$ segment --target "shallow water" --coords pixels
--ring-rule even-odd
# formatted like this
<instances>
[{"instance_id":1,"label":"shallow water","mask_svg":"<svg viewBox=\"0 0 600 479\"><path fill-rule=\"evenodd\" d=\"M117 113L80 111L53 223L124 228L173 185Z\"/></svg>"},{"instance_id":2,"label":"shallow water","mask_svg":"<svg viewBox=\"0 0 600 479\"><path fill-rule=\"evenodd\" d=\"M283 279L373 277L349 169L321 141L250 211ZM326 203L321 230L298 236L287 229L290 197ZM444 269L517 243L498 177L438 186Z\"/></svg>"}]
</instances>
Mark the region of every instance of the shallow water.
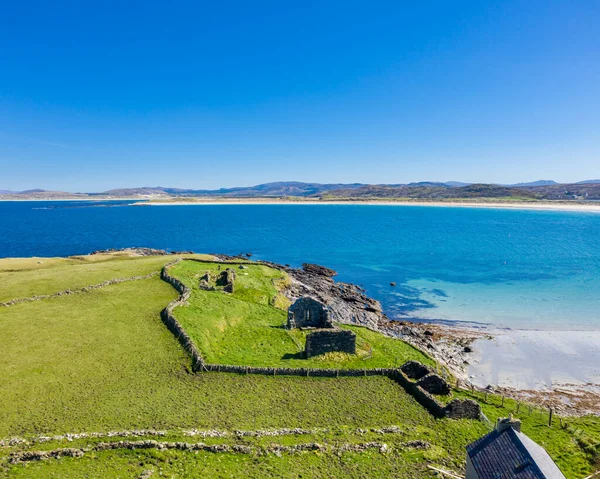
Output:
<instances>
[{"instance_id":1,"label":"shallow water","mask_svg":"<svg viewBox=\"0 0 600 479\"><path fill-rule=\"evenodd\" d=\"M380 300L391 318L463 321L517 329L580 330L600 330L600 213L408 206L360 205L277 205L127 206L128 202L106 202L92 205L87 202L0 202L0 215L3 233L0 237L0 257L27 256L61 256L86 253L100 249L142 246L165 249L234 254L252 251L254 259L265 259L298 266L303 262L315 262L337 269L339 280L362 284L370 295Z\"/></svg>"}]
</instances>

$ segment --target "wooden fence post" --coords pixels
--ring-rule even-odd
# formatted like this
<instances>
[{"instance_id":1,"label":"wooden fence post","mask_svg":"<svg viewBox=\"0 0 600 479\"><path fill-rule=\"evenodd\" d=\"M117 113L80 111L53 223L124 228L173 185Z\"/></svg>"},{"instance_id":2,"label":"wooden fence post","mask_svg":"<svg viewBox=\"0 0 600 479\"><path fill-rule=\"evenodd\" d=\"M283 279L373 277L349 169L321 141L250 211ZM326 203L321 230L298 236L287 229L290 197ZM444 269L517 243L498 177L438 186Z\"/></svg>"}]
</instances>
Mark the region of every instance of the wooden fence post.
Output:
<instances>
[{"instance_id":1,"label":"wooden fence post","mask_svg":"<svg viewBox=\"0 0 600 479\"><path fill-rule=\"evenodd\" d=\"M552 425L553 414L553 410L550 406L549 408L549 417L548 426L551 427Z\"/></svg>"}]
</instances>

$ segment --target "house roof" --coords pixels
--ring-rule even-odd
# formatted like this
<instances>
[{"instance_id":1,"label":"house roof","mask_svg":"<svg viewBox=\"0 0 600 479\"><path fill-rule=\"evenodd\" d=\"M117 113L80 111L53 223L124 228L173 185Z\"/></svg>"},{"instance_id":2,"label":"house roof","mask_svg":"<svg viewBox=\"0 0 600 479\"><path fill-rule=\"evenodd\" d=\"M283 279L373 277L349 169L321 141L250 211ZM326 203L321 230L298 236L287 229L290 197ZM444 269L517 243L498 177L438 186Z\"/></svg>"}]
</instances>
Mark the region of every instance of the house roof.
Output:
<instances>
[{"instance_id":1,"label":"house roof","mask_svg":"<svg viewBox=\"0 0 600 479\"><path fill-rule=\"evenodd\" d=\"M467 446L467 453L479 479L565 479L565 477L544 449L524 434L517 431L510 426L501 432L495 430Z\"/></svg>"}]
</instances>

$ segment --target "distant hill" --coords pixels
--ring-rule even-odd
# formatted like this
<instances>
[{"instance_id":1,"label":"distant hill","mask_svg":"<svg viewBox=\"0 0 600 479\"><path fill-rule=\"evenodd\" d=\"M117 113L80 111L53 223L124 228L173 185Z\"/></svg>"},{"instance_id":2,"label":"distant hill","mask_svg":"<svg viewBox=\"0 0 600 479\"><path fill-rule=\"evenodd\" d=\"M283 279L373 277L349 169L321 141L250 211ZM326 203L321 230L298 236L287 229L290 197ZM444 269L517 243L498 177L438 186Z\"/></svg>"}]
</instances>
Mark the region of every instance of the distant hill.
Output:
<instances>
[{"instance_id":1,"label":"distant hill","mask_svg":"<svg viewBox=\"0 0 600 479\"><path fill-rule=\"evenodd\" d=\"M594 180L589 180L581 181L575 184L600 184L600 179L596 179Z\"/></svg>"},{"instance_id":2,"label":"distant hill","mask_svg":"<svg viewBox=\"0 0 600 479\"><path fill-rule=\"evenodd\" d=\"M0 199L62 199L151 198L203 198L283 198L287 197L306 198L346 199L350 198L365 199L403 198L431 200L493 198L512 198L548 200L589 200L600 201L600 180L588 180L571 184L559 184L551 180L540 180L532 182L509 185L485 184L472 184L454 181L442 182L414 182L407 184L387 184L373 185L356 183L348 184L335 183L329 184L294 182L274 182L245 187L222 188L213 190L173 188L162 186L112 189L101 193L74 193L36 189L22 191L0 190Z\"/></svg>"},{"instance_id":3,"label":"distant hill","mask_svg":"<svg viewBox=\"0 0 600 479\"><path fill-rule=\"evenodd\" d=\"M41 189L31 189L33 190L18 191L0 190L0 197L18 200L24 200L29 199L33 200L40 199L38 200L53 199L84 199L89 198L89 194L74 193L59 191L49 191Z\"/></svg>"},{"instance_id":4,"label":"distant hill","mask_svg":"<svg viewBox=\"0 0 600 479\"><path fill-rule=\"evenodd\" d=\"M328 184L293 182L275 182L246 187L223 188L216 190L207 190L185 189L158 187L148 187L110 190L99 194L110 196L126 196L155 195L201 197L206 196L231 197L282 197L286 196L303 197L311 196L340 188L351 189L357 188L364 185L360 184Z\"/></svg>"},{"instance_id":5,"label":"distant hill","mask_svg":"<svg viewBox=\"0 0 600 479\"><path fill-rule=\"evenodd\" d=\"M523 183L519 183L510 185L507 186L516 187L547 186L555 185L559 184L552 180L540 180L536 181Z\"/></svg>"},{"instance_id":6,"label":"distant hill","mask_svg":"<svg viewBox=\"0 0 600 479\"><path fill-rule=\"evenodd\" d=\"M465 186L455 187L448 186L444 184L428 183L423 183L419 186L413 185L396 186L380 185L367 185L352 190L346 189L335 190L328 192L328 197L349 198L397 198L426 199L430 200L441 199L480 198L494 198L517 197L532 199L537 198L536 193L511 187L487 184L474 184Z\"/></svg>"},{"instance_id":7,"label":"distant hill","mask_svg":"<svg viewBox=\"0 0 600 479\"><path fill-rule=\"evenodd\" d=\"M455 181L450 181L443 183L447 186L452 187L461 187L470 185L472 183L467 183Z\"/></svg>"}]
</instances>

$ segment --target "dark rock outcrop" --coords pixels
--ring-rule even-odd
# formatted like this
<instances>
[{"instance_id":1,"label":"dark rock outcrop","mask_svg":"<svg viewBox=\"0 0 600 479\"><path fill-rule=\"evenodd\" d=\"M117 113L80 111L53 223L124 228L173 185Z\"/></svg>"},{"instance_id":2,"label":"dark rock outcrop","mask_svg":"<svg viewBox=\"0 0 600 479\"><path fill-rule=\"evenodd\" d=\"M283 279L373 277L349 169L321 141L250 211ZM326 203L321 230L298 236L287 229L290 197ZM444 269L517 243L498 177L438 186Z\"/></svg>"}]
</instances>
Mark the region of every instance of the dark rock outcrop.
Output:
<instances>
[{"instance_id":1,"label":"dark rock outcrop","mask_svg":"<svg viewBox=\"0 0 600 479\"><path fill-rule=\"evenodd\" d=\"M302 268L305 272L327 277L332 277L337 275L337 272L334 270L320 265L307 263L303 263Z\"/></svg>"}]
</instances>

